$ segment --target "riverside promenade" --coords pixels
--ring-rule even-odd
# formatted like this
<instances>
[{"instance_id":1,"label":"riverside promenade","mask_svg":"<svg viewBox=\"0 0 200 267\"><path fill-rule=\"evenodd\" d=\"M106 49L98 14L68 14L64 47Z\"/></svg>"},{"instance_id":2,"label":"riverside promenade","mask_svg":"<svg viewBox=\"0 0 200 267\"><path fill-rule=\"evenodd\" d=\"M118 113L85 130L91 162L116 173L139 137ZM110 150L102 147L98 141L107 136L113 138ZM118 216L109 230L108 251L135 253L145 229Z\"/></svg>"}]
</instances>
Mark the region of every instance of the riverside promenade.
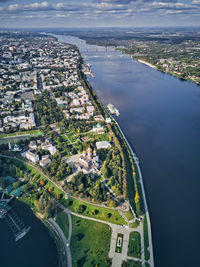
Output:
<instances>
[{"instance_id":1,"label":"riverside promenade","mask_svg":"<svg viewBox=\"0 0 200 267\"><path fill-rule=\"evenodd\" d=\"M149 263L151 267L155 266L154 265L153 247L152 239L151 226L150 217L148 209L144 187L142 174L139 163L139 160L135 153L133 151L128 141L120 127L118 123L113 116L109 114L115 122L117 125L120 132L125 140L133 158L134 162L137 167L138 172L139 176L139 183L140 181L143 197L144 205L144 209L147 220L148 229L148 233L149 245L148 249L150 254L150 259L145 262L147 262Z\"/></svg>"}]
</instances>

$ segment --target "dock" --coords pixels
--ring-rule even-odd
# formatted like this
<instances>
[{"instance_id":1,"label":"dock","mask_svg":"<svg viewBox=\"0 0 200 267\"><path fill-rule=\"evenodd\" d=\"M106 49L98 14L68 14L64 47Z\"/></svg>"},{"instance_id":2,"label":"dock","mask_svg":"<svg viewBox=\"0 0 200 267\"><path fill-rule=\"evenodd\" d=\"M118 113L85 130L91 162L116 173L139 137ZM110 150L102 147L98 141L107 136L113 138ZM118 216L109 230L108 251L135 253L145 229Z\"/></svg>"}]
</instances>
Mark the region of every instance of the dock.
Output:
<instances>
[{"instance_id":1,"label":"dock","mask_svg":"<svg viewBox=\"0 0 200 267\"><path fill-rule=\"evenodd\" d=\"M0 201L0 219L4 219L9 227L13 233L15 238L15 242L19 240L27 234L30 229L30 227L28 228L25 227L23 222L21 220L13 210L8 204L9 202L13 200L14 197L13 197L9 199L3 199L4 194L3 194Z\"/></svg>"}]
</instances>

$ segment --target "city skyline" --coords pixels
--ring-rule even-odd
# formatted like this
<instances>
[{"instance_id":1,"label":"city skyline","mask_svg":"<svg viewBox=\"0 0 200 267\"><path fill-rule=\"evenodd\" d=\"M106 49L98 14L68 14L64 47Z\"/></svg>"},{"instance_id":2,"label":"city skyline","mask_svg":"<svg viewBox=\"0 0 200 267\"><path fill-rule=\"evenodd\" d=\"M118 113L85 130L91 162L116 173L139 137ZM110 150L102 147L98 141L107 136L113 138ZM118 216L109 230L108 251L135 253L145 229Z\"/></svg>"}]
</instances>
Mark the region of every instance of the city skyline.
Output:
<instances>
[{"instance_id":1,"label":"city skyline","mask_svg":"<svg viewBox=\"0 0 200 267\"><path fill-rule=\"evenodd\" d=\"M64 28L77 27L75 28L88 27L155 27L188 26L200 26L199 14L200 10L200 0L162 1L142 0L85 0L87 1L73 0L66 1L58 0L41 1L7 0L0 0L0 22L1 28Z\"/></svg>"}]
</instances>

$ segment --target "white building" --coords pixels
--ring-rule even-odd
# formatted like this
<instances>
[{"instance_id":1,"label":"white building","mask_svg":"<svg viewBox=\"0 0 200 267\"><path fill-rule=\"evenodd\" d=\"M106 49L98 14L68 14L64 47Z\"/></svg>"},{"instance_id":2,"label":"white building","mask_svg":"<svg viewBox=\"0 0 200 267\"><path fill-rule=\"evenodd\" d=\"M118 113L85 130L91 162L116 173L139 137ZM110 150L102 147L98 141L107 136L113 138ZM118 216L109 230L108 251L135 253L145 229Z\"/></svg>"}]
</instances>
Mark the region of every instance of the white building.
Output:
<instances>
[{"instance_id":1,"label":"white building","mask_svg":"<svg viewBox=\"0 0 200 267\"><path fill-rule=\"evenodd\" d=\"M106 141L98 141L100 142L96 142L97 151L99 149L107 149L111 147L111 146L110 142Z\"/></svg>"},{"instance_id":2,"label":"white building","mask_svg":"<svg viewBox=\"0 0 200 267\"><path fill-rule=\"evenodd\" d=\"M31 161L35 163L39 161L39 156L38 155L31 152L27 152L26 154L26 158Z\"/></svg>"},{"instance_id":3,"label":"white building","mask_svg":"<svg viewBox=\"0 0 200 267\"><path fill-rule=\"evenodd\" d=\"M55 154L57 150L55 146L50 146L48 149L51 155L54 155Z\"/></svg>"},{"instance_id":4,"label":"white building","mask_svg":"<svg viewBox=\"0 0 200 267\"><path fill-rule=\"evenodd\" d=\"M39 164L41 165L39 166L45 167L49 164L51 163L51 159L47 158L45 159L40 160Z\"/></svg>"}]
</instances>

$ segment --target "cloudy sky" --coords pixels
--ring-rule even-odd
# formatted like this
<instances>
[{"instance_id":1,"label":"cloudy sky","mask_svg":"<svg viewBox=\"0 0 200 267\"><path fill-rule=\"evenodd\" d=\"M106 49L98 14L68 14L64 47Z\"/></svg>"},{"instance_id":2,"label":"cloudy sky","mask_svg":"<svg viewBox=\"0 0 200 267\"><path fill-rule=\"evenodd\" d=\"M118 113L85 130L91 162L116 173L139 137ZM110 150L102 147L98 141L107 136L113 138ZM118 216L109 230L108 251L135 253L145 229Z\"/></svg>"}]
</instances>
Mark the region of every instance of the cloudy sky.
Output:
<instances>
[{"instance_id":1,"label":"cloudy sky","mask_svg":"<svg viewBox=\"0 0 200 267\"><path fill-rule=\"evenodd\" d=\"M23 0L0 0L0 28L22 28L53 27L103 27L114 26L127 27L129 26L134 27L143 26L147 27L156 26L200 26L200 0L116 0L62 0L49 0L45 1Z\"/></svg>"}]
</instances>

